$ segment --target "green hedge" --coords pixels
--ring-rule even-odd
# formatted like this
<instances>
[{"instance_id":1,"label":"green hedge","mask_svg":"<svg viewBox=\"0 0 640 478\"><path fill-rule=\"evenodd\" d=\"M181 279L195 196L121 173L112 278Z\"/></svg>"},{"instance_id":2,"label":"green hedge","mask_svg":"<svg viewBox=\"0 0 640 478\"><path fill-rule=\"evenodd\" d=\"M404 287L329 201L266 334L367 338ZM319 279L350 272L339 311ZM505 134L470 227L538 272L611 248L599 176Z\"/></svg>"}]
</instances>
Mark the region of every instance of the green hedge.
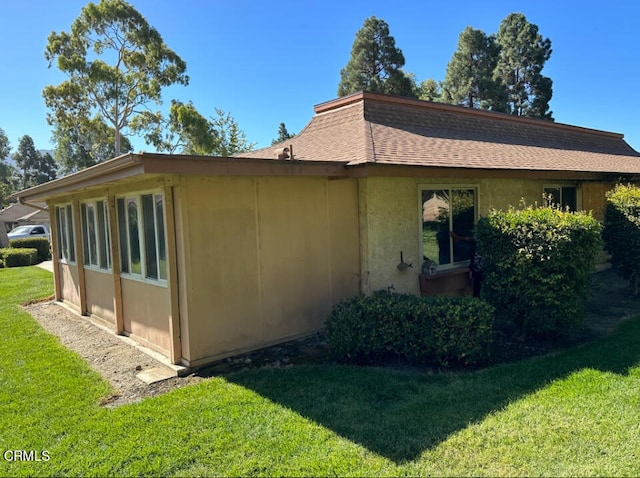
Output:
<instances>
[{"instance_id":1,"label":"green hedge","mask_svg":"<svg viewBox=\"0 0 640 478\"><path fill-rule=\"evenodd\" d=\"M622 277L630 282L636 295L640 290L640 188L632 185L617 185L614 190L607 192L607 205L605 211L605 217L603 235L606 250L611 254L612 265L617 266L617 270Z\"/></svg>"},{"instance_id":2,"label":"green hedge","mask_svg":"<svg viewBox=\"0 0 640 478\"><path fill-rule=\"evenodd\" d=\"M341 361L360 363L379 363L392 359L398 359L412 363L434 363L445 366L451 363L468 364L478 363L487 358L492 337L494 309L483 301L469 297L445 297L423 298L411 295L379 291L368 297L359 297L345 300L334 307L326 323L325 334L331 351L335 358Z\"/></svg>"},{"instance_id":3,"label":"green hedge","mask_svg":"<svg viewBox=\"0 0 640 478\"><path fill-rule=\"evenodd\" d=\"M38 250L34 248L5 248L0 250L0 258L4 263L4 267L10 267L27 266L32 265L37 263L37 258Z\"/></svg>"},{"instance_id":4,"label":"green hedge","mask_svg":"<svg viewBox=\"0 0 640 478\"><path fill-rule=\"evenodd\" d=\"M47 238L43 237L34 237L32 238L11 239L9 242L10 247L15 248L34 248L38 250L37 262L48 261L51 257L50 244Z\"/></svg>"},{"instance_id":5,"label":"green hedge","mask_svg":"<svg viewBox=\"0 0 640 478\"><path fill-rule=\"evenodd\" d=\"M480 296L496 308L496 324L510 332L525 335L545 336L552 333L565 332L584 323L585 303L591 291L590 282L597 254L601 249L601 225L588 213L571 213L550 207L529 207L522 210L511 209L505 212L493 210L479 221L476 228L478 251L485 261L484 280Z\"/></svg>"}]
</instances>

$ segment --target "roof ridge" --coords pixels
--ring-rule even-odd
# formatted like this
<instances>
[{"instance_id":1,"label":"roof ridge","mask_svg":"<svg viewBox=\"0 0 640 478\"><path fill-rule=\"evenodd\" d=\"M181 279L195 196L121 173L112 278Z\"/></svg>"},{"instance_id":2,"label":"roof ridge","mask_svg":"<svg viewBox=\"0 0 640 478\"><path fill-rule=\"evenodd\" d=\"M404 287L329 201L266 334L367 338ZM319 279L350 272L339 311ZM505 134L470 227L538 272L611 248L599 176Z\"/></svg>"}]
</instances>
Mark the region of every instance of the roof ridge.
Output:
<instances>
[{"instance_id":1,"label":"roof ridge","mask_svg":"<svg viewBox=\"0 0 640 478\"><path fill-rule=\"evenodd\" d=\"M485 117L497 120L568 131L600 135L623 140L624 134L579 126L547 120L513 115L505 113L423 100L407 97L377 93L366 91L361 91L356 93L318 104L314 106L314 112L318 114L327 112L359 102L374 101L374 102L408 106L423 109L446 111L457 114L479 117Z\"/></svg>"}]
</instances>

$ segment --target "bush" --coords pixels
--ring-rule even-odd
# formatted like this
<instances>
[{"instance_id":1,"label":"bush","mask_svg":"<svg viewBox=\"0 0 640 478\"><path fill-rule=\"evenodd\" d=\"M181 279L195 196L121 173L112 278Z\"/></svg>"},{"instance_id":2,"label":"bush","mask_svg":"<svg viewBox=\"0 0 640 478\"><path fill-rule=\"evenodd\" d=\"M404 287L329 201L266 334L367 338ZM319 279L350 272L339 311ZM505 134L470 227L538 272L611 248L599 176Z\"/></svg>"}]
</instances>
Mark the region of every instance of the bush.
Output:
<instances>
[{"instance_id":1,"label":"bush","mask_svg":"<svg viewBox=\"0 0 640 478\"><path fill-rule=\"evenodd\" d=\"M326 323L325 333L331 351L336 359L358 363L380 363L390 359L398 359L413 363L435 363L446 366L451 363L470 364L478 363L487 357L492 335L493 308L483 301L469 297L447 297L425 298L410 295L376 291L372 296L348 299L335 306Z\"/></svg>"},{"instance_id":2,"label":"bush","mask_svg":"<svg viewBox=\"0 0 640 478\"><path fill-rule=\"evenodd\" d=\"M9 267L28 266L36 263L38 250L34 248L5 248L0 250L0 258L4 263L4 267Z\"/></svg>"},{"instance_id":3,"label":"bush","mask_svg":"<svg viewBox=\"0 0 640 478\"><path fill-rule=\"evenodd\" d=\"M493 210L478 222L476 232L479 254L485 258L485 269L481 297L496 308L496 324L512 332L527 335L544 336L552 333L565 332L582 324L584 320L586 300L591 292L590 282L597 254L601 248L600 225L589 213L570 213L551 207L528 208L521 210L510 209L506 212Z\"/></svg>"},{"instance_id":4,"label":"bush","mask_svg":"<svg viewBox=\"0 0 640 478\"><path fill-rule=\"evenodd\" d=\"M607 205L605 211L605 217L603 235L606 250L611 254L612 265L617 266L617 270L622 277L630 282L634 289L636 296L640 289L640 188L629 185L617 185L614 190L607 192Z\"/></svg>"},{"instance_id":5,"label":"bush","mask_svg":"<svg viewBox=\"0 0 640 478\"><path fill-rule=\"evenodd\" d=\"M48 261L51 257L50 244L47 238L43 237L34 237L32 238L13 239L9 241L10 247L15 248L33 248L37 249L38 253L37 258L37 262Z\"/></svg>"}]
</instances>

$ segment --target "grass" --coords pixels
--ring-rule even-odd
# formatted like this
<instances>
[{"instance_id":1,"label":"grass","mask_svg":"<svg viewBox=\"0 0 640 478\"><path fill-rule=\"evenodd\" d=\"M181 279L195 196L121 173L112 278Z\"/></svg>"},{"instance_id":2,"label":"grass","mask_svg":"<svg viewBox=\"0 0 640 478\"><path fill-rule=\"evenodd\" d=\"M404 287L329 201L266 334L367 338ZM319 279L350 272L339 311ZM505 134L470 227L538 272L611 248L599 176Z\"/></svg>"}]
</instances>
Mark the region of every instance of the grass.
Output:
<instances>
[{"instance_id":1,"label":"grass","mask_svg":"<svg viewBox=\"0 0 640 478\"><path fill-rule=\"evenodd\" d=\"M0 269L0 450L47 450L50 460L37 462L8 461L0 456L0 475L74 476L161 475L197 476L208 475L475 475L565 475L640 475L640 317L627 321L608 338L563 352L468 373L427 374L409 371L324 365L250 371L218 377L135 404L113 409L100 408L99 403L110 387L80 359L47 334L16 304L51 294L51 273L31 268Z\"/></svg>"}]
</instances>

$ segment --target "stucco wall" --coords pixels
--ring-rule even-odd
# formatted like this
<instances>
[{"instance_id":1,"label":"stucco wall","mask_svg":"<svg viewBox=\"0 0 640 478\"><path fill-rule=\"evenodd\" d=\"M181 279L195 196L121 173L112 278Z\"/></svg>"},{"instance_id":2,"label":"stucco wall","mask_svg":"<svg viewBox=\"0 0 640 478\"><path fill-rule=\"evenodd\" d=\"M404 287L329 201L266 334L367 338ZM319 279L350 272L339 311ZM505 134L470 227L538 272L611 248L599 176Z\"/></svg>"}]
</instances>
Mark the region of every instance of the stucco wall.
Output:
<instances>
[{"instance_id":1,"label":"stucco wall","mask_svg":"<svg viewBox=\"0 0 640 478\"><path fill-rule=\"evenodd\" d=\"M185 280L181 284L181 301L181 326L183 330L183 355L192 365L240 351L311 333L321 327L333 304L342 298L358 294L358 248L357 183L353 180L329 180L325 178L305 178L182 177L176 203L182 235L178 239L178 257L186 263L180 270ZM184 334L185 324L188 328L188 335Z\"/></svg>"},{"instance_id":2,"label":"stucco wall","mask_svg":"<svg viewBox=\"0 0 640 478\"><path fill-rule=\"evenodd\" d=\"M85 268L84 274L85 278L86 288L87 312L100 318L112 324L115 324L114 299L114 282L113 275L109 272L101 272Z\"/></svg>"},{"instance_id":3,"label":"stucco wall","mask_svg":"<svg viewBox=\"0 0 640 478\"><path fill-rule=\"evenodd\" d=\"M478 215L486 214L491 208L505 209L511 206L518 206L523 198L527 204L541 203L544 180L482 179L478 180L468 179L462 180L415 178L370 177L360 179L360 208L361 258L363 279L362 292L368 294L374 291L393 287L394 291L415 294L420 292L418 279L422 259L421 236L421 209L419 191L422 186L453 185L473 186L478 188ZM397 267L400 262L401 250L405 262L413 264L413 268L400 271Z\"/></svg>"}]
</instances>

